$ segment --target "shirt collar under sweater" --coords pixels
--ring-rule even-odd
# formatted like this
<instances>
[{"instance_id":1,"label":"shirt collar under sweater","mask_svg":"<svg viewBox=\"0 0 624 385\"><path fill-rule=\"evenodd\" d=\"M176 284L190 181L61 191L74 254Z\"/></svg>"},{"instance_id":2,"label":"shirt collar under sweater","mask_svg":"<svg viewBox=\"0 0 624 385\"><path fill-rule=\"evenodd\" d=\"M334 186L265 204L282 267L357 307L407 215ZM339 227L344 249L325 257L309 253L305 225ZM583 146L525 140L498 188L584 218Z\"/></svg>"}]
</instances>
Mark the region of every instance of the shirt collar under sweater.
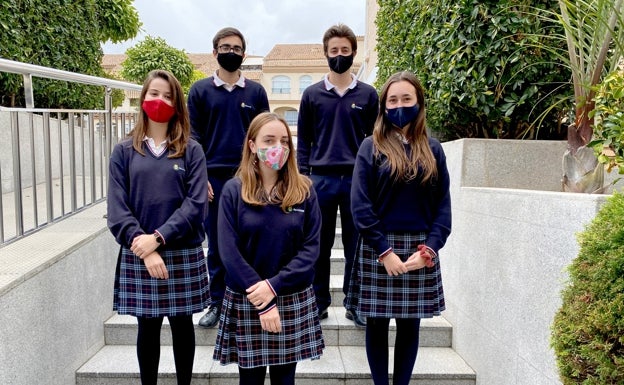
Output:
<instances>
[{"instance_id":1,"label":"shirt collar under sweater","mask_svg":"<svg viewBox=\"0 0 624 385\"><path fill-rule=\"evenodd\" d=\"M327 91L329 91L337 87L329 81L329 78L327 73L324 77L324 84ZM352 81L347 88L348 89L353 89L356 87L357 83L357 77L352 73L351 72Z\"/></svg>"},{"instance_id":2,"label":"shirt collar under sweater","mask_svg":"<svg viewBox=\"0 0 624 385\"><path fill-rule=\"evenodd\" d=\"M213 80L216 87L218 87L223 86L226 90L231 91L237 86L241 88L245 88L245 78L241 71L239 78L236 83L232 84L227 83L221 79L218 75L217 71L215 71L213 75Z\"/></svg>"},{"instance_id":3,"label":"shirt collar under sweater","mask_svg":"<svg viewBox=\"0 0 624 385\"><path fill-rule=\"evenodd\" d=\"M154 155L158 157L159 156L167 149L167 145L168 141L166 140L157 145L156 144L153 138L145 136L143 140L143 141L147 143L149 149Z\"/></svg>"}]
</instances>

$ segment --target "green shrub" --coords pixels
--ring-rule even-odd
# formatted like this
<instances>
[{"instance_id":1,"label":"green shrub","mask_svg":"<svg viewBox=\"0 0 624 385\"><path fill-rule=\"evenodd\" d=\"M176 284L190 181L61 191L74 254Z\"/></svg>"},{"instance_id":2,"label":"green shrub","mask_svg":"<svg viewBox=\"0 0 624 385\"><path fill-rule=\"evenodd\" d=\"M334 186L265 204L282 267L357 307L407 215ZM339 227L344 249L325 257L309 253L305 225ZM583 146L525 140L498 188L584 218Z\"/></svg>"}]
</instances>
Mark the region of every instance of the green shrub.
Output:
<instances>
[{"instance_id":1,"label":"green shrub","mask_svg":"<svg viewBox=\"0 0 624 385\"><path fill-rule=\"evenodd\" d=\"M594 150L599 159L600 163L607 165L607 170L610 171L615 167L620 174L624 174L624 72L618 71L608 75L597 88L595 99L594 120L595 124L594 129L594 137L590 145Z\"/></svg>"},{"instance_id":2,"label":"green shrub","mask_svg":"<svg viewBox=\"0 0 624 385\"><path fill-rule=\"evenodd\" d=\"M589 385L624 385L624 195L616 193L602 206L596 217L578 237L580 246L579 254L569 268L569 282L562 292L562 305L555 317L552 329L551 344L555 351L560 376L564 385L578 384Z\"/></svg>"},{"instance_id":3,"label":"green shrub","mask_svg":"<svg viewBox=\"0 0 624 385\"><path fill-rule=\"evenodd\" d=\"M559 9L558 3L546 0L500 0L494 1L458 0L378 0L380 7L376 17L377 28L378 74L377 86L382 85L391 73L401 70L410 70L417 74L427 92L428 104L427 116L430 127L444 139L475 137L495 138L564 139L568 128L562 122L571 106L572 88L560 86L569 83L570 71L557 62L551 51L540 48L547 44L560 44L563 49L565 41L556 41L549 37L564 34L560 24L542 16ZM543 126L537 127L533 122L541 122Z\"/></svg>"}]
</instances>

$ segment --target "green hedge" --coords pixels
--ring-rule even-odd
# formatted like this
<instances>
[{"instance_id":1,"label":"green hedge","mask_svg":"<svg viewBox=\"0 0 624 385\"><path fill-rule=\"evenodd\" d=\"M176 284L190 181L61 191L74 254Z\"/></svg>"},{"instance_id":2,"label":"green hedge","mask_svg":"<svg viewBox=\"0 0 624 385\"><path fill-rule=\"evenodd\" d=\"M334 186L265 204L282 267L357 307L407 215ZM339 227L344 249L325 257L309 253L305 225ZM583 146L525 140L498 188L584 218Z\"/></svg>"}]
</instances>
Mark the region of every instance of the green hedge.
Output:
<instances>
[{"instance_id":1,"label":"green hedge","mask_svg":"<svg viewBox=\"0 0 624 385\"><path fill-rule=\"evenodd\" d=\"M563 34L562 27L557 23L545 21L543 15L549 11L558 11L558 3L553 1L502 0L498 1L445 0L378 0L380 7L376 20L378 31L377 47L379 59L378 86L393 72L407 69L415 72L427 90L428 103L428 121L431 128L447 139L469 137L563 139L567 129L562 123L571 102L570 72L555 61L549 51L537 48L541 44L556 44L547 36ZM544 111L542 126L533 125ZM556 45L565 43L561 38ZM553 104L559 107L548 110Z\"/></svg>"},{"instance_id":2,"label":"green hedge","mask_svg":"<svg viewBox=\"0 0 624 385\"><path fill-rule=\"evenodd\" d=\"M551 344L555 351L561 379L564 385L578 384L589 385L624 385L624 195L616 192L601 208L596 217L579 236L580 249L579 254L569 268L569 282L562 292L563 303L555 318L552 328Z\"/></svg>"}]
</instances>

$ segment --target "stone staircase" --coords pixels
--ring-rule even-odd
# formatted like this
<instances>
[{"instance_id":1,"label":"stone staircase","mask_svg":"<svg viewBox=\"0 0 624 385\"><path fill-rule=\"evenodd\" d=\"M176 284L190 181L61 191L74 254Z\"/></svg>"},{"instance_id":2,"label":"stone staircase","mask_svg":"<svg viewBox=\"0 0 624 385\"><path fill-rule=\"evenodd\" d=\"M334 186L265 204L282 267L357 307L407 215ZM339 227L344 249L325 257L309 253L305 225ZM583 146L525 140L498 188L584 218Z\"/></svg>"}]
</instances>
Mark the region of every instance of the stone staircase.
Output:
<instances>
[{"instance_id":1,"label":"stone staircase","mask_svg":"<svg viewBox=\"0 0 624 385\"><path fill-rule=\"evenodd\" d=\"M346 320L343 306L342 275L345 267L339 228L332 253L330 287L332 294L332 305L328 310L329 317L321 321L326 347L320 360L300 362L297 367L296 382L301 385L349 385L372 384L365 349L364 329L356 328L352 321ZM132 385L140 384L135 344L136 344L137 323L134 317L115 314L104 323L105 346L76 372L76 385ZM420 348L410 384L415 385L476 385L476 374L451 347L452 341L452 326L442 317L421 320ZM196 326L196 349L193 385L238 385L238 371L236 365L222 366L211 358L216 337L216 328L206 329ZM169 326L165 317L161 337L161 351L159 384L168 385L176 384ZM391 321L390 337L390 371L393 367L394 321ZM202 314L195 314L194 319L195 326ZM266 385L270 383L267 375Z\"/></svg>"}]
</instances>

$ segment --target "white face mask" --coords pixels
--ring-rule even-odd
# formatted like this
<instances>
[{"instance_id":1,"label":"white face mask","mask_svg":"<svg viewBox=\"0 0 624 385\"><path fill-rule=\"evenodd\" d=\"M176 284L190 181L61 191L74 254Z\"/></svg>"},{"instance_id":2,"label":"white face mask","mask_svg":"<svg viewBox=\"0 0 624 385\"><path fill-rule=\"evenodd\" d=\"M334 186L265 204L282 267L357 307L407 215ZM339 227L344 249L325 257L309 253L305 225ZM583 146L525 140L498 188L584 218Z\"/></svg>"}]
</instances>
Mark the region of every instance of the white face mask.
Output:
<instances>
[{"instance_id":1,"label":"white face mask","mask_svg":"<svg viewBox=\"0 0 624 385\"><path fill-rule=\"evenodd\" d=\"M276 170L280 170L285 164L288 158L289 152L290 151L288 147L284 147L280 145L270 147L266 148L258 148L257 152L257 156L260 161L270 168Z\"/></svg>"}]
</instances>

